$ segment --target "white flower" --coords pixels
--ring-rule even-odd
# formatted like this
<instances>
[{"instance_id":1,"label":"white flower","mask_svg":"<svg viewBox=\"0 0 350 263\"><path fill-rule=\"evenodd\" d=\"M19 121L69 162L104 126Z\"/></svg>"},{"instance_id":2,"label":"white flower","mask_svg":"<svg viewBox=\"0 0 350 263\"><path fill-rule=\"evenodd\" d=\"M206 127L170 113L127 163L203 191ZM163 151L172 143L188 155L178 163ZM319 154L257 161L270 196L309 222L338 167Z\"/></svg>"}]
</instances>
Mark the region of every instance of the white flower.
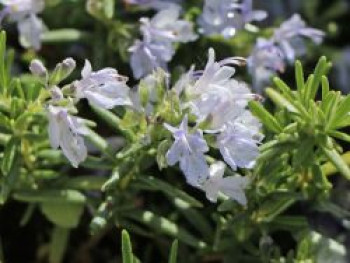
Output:
<instances>
[{"instance_id":1,"label":"white flower","mask_svg":"<svg viewBox=\"0 0 350 263\"><path fill-rule=\"evenodd\" d=\"M205 159L204 153L208 151L209 149L203 137L202 131L198 130L193 133L188 133L188 123L187 116L185 116L178 129L167 124L165 126L172 134L175 140L175 141L167 153L166 156L168 164L172 166L178 162L180 163L180 167L184 174L186 178L188 183L194 186L198 187L208 177L209 173L209 169Z\"/></svg>"},{"instance_id":2,"label":"white flower","mask_svg":"<svg viewBox=\"0 0 350 263\"><path fill-rule=\"evenodd\" d=\"M179 19L180 13L181 8L175 5L167 9L162 10L157 13L152 19L144 18L140 19L142 23L141 28L142 33L148 37L153 41L160 41L181 42L186 43L184 42L194 41L197 37L194 33L192 23L188 21Z\"/></svg>"},{"instance_id":3,"label":"white flower","mask_svg":"<svg viewBox=\"0 0 350 263\"><path fill-rule=\"evenodd\" d=\"M5 6L6 12L10 17L11 21L17 21L21 20L27 16L33 14L37 14L43 11L45 5L45 1L43 0L0 0L0 3Z\"/></svg>"},{"instance_id":4,"label":"white flower","mask_svg":"<svg viewBox=\"0 0 350 263\"><path fill-rule=\"evenodd\" d=\"M32 13L30 16L18 22L18 28L20 36L20 42L23 47L27 48L31 47L38 51L41 47L41 37L43 33L45 30L45 25L44 25L42 20Z\"/></svg>"},{"instance_id":5,"label":"white flower","mask_svg":"<svg viewBox=\"0 0 350 263\"><path fill-rule=\"evenodd\" d=\"M85 98L89 101L89 103L96 106L101 108L110 109L118 105L131 105L131 101L129 97L129 89L126 83L127 79L118 74L117 70L110 68L106 68L96 72L93 72L90 62L86 59L85 65L82 71L82 79L74 83L76 90L76 96L78 99Z\"/></svg>"},{"instance_id":6,"label":"white flower","mask_svg":"<svg viewBox=\"0 0 350 263\"><path fill-rule=\"evenodd\" d=\"M259 132L260 128L260 124L256 118L252 116L250 112L246 111L245 113L240 115L235 121L227 123L224 130L217 136L217 145L226 163L235 171L238 167L243 168L253 168L256 160L259 155L259 150L258 145L263 137Z\"/></svg>"},{"instance_id":7,"label":"white flower","mask_svg":"<svg viewBox=\"0 0 350 263\"><path fill-rule=\"evenodd\" d=\"M284 53L278 45L274 41L261 38L259 38L251 54L247 60L249 73L252 75L253 81L253 88L256 93L262 94L265 86L269 84L271 77L279 72L280 73L284 72L286 65Z\"/></svg>"},{"instance_id":8,"label":"white flower","mask_svg":"<svg viewBox=\"0 0 350 263\"><path fill-rule=\"evenodd\" d=\"M20 36L20 42L23 47L28 48L32 47L37 50L41 48L41 37L46 28L42 20L36 16L44 9L44 4L45 4L43 0L0 0L0 2L6 7L2 11L0 17L8 15L11 21L17 22L17 25Z\"/></svg>"},{"instance_id":9,"label":"white flower","mask_svg":"<svg viewBox=\"0 0 350 263\"><path fill-rule=\"evenodd\" d=\"M215 63L215 54L213 49L210 49L208 62L204 70L192 73L194 75L199 75L198 80L193 83L192 79L188 76L183 77L182 81L177 88L179 91L184 88L180 86L186 86L185 91L190 100L185 105L191 108L192 113L196 115L199 123L205 120L210 122L210 129L215 130L220 129L225 123L231 119L235 119L238 115L247 105L248 101L256 97L251 92L249 88L245 83L237 81L231 77L235 74L235 68L231 65L238 65L242 63L243 59L241 58L229 58Z\"/></svg>"},{"instance_id":10,"label":"white flower","mask_svg":"<svg viewBox=\"0 0 350 263\"><path fill-rule=\"evenodd\" d=\"M170 42L157 42L141 41L137 40L134 44L129 50L132 54L130 60L132 70L135 78L139 79L149 74L154 70L158 68L167 69L167 62L170 61L174 54L174 50Z\"/></svg>"},{"instance_id":11,"label":"white flower","mask_svg":"<svg viewBox=\"0 0 350 263\"><path fill-rule=\"evenodd\" d=\"M244 206L248 203L244 191L249 183L249 178L240 176L239 175L227 177L223 177L225 171L226 165L220 161L215 163L210 166L210 173L209 177L201 187L206 193L206 197L212 202L217 202L217 199L220 192L227 196L236 201L240 204Z\"/></svg>"},{"instance_id":12,"label":"white flower","mask_svg":"<svg viewBox=\"0 0 350 263\"><path fill-rule=\"evenodd\" d=\"M220 34L227 38L235 36L237 30L243 29L245 25L251 22L256 21L261 21L267 17L267 12L260 10L253 10L252 0L244 0L239 3L234 0L205 0L202 14L199 18L199 24L200 24L202 33L206 35Z\"/></svg>"},{"instance_id":13,"label":"white flower","mask_svg":"<svg viewBox=\"0 0 350 263\"><path fill-rule=\"evenodd\" d=\"M306 53L306 49L305 44L303 38L307 38L311 39L314 43L319 44L323 41L325 34L323 31L313 28L307 27L305 21L302 20L299 14L294 14L290 19L282 23L279 28L275 30L273 38L276 43L280 46L289 62L293 62L296 56L302 55Z\"/></svg>"},{"instance_id":14,"label":"white flower","mask_svg":"<svg viewBox=\"0 0 350 263\"><path fill-rule=\"evenodd\" d=\"M73 167L77 168L79 164L86 159L87 155L87 150L83 140L82 136L88 132L83 124L82 119L69 115L68 110L65 108L48 105L48 114L49 124L48 129L51 146L55 149L61 148L64 154L71 163Z\"/></svg>"}]
</instances>

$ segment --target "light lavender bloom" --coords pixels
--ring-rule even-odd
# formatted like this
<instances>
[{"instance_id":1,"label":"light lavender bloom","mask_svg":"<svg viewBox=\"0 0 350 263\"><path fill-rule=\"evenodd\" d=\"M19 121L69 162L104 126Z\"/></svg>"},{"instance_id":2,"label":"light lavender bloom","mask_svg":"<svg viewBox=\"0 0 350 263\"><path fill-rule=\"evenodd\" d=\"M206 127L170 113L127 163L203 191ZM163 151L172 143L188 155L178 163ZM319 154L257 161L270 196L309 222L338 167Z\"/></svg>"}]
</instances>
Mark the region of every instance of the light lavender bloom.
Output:
<instances>
[{"instance_id":1,"label":"light lavender bloom","mask_svg":"<svg viewBox=\"0 0 350 263\"><path fill-rule=\"evenodd\" d=\"M183 43L195 40L198 37L194 34L192 23L179 19L180 9L177 5L173 7L159 11L152 19L144 18L140 20L142 24L140 29L143 36L143 41L136 40L133 46L128 50L132 53L130 61L134 77L137 79L141 78L149 74L154 70L159 67L165 70L167 69L167 63L171 60L174 55L175 51L173 44L177 42L181 42Z\"/></svg>"},{"instance_id":2,"label":"light lavender bloom","mask_svg":"<svg viewBox=\"0 0 350 263\"><path fill-rule=\"evenodd\" d=\"M246 84L237 81L232 78L235 72L233 65L237 65L242 64L243 60L242 58L229 58L215 63L215 53L213 49L210 49L208 62L204 70L196 72L199 76L193 85L188 85L185 91L190 100L186 105L191 108L192 113L198 117L198 122L205 120L210 121L210 129L213 130L219 129L224 125L227 120L235 118L247 105L248 101L254 98L254 96Z\"/></svg>"},{"instance_id":3,"label":"light lavender bloom","mask_svg":"<svg viewBox=\"0 0 350 263\"><path fill-rule=\"evenodd\" d=\"M204 4L203 11L198 21L201 28L202 34L209 35L220 34L227 38L232 37L236 34L236 31L244 28L246 24L250 23L254 21L261 21L267 17L267 13L261 10L253 10L252 4L252 0L244 0L240 3L234 0L206 0Z\"/></svg>"},{"instance_id":4,"label":"light lavender bloom","mask_svg":"<svg viewBox=\"0 0 350 263\"><path fill-rule=\"evenodd\" d=\"M179 19L180 15L180 7L175 5L173 7L159 11L152 19L146 18L141 18L141 31L145 37L154 41L159 41L164 42L168 41L173 42L180 42L184 43L194 41L197 37L193 30L193 24L188 21Z\"/></svg>"},{"instance_id":5,"label":"light lavender bloom","mask_svg":"<svg viewBox=\"0 0 350 263\"><path fill-rule=\"evenodd\" d=\"M167 124L165 126L172 134L175 140L175 141L167 153L166 156L168 164L172 166L178 162L180 163L180 167L186 178L187 182L193 186L198 187L206 180L209 175L209 169L205 159L204 153L208 151L209 149L206 142L203 137L202 131L197 130L193 133L189 133L188 128L188 120L186 115L178 128L173 127Z\"/></svg>"},{"instance_id":6,"label":"light lavender bloom","mask_svg":"<svg viewBox=\"0 0 350 263\"><path fill-rule=\"evenodd\" d=\"M41 12L44 8L44 4L45 4L43 0L0 0L0 3L6 7L0 12L0 22L7 15L11 21L17 22L17 25L20 36L20 42L23 47L28 48L32 47L37 50L41 48L41 38L42 34L46 29L44 24L41 19L37 17L37 14Z\"/></svg>"},{"instance_id":7,"label":"light lavender bloom","mask_svg":"<svg viewBox=\"0 0 350 263\"><path fill-rule=\"evenodd\" d=\"M216 203L219 193L222 193L232 199L235 200L240 204L244 206L247 204L247 199L245 195L244 191L247 187L249 183L249 179L247 177L243 177L239 175L227 177L224 177L223 178L226 166L223 162L218 161L210 166L210 173L209 177L205 182L201 188L206 192L206 197L212 202Z\"/></svg>"},{"instance_id":8,"label":"light lavender bloom","mask_svg":"<svg viewBox=\"0 0 350 263\"><path fill-rule=\"evenodd\" d=\"M281 24L279 28L275 30L274 34L273 39L280 47L284 53L285 56L289 62L293 62L296 56L302 55L306 53L306 49L303 37L304 38L308 38L312 40L316 44L320 44L323 40L325 34L323 31L313 28L307 27L305 21L302 20L299 14L294 14L290 19Z\"/></svg>"},{"instance_id":9,"label":"light lavender bloom","mask_svg":"<svg viewBox=\"0 0 350 263\"><path fill-rule=\"evenodd\" d=\"M260 127L260 123L248 112L242 115L234 121L230 122L226 125L224 130L217 136L217 144L220 151L226 163L234 170L238 168L253 168L256 160L259 155L259 151L258 144L262 140L263 136L259 132Z\"/></svg>"},{"instance_id":10,"label":"light lavender bloom","mask_svg":"<svg viewBox=\"0 0 350 263\"><path fill-rule=\"evenodd\" d=\"M258 39L253 51L248 60L248 67L253 79L253 85L254 91L261 94L265 86L270 83L270 80L272 76L279 72L284 72L287 62L292 63L296 57L306 53L305 38L310 38L314 43L319 44L322 42L324 36L324 32L316 29L307 27L305 23L297 13L288 20L281 24L279 28L275 29L273 37L270 39Z\"/></svg>"},{"instance_id":11,"label":"light lavender bloom","mask_svg":"<svg viewBox=\"0 0 350 263\"><path fill-rule=\"evenodd\" d=\"M53 105L48 105L48 114L49 124L48 129L49 137L51 145L54 149L58 149L60 147L67 159L69 160L73 167L77 168L80 163L86 159L87 155L87 149L84 143L83 135L87 133L86 127L84 125L82 119L72 116L68 112L66 108L51 106Z\"/></svg>"},{"instance_id":12,"label":"light lavender bloom","mask_svg":"<svg viewBox=\"0 0 350 263\"><path fill-rule=\"evenodd\" d=\"M273 41L265 39L259 38L251 54L247 59L248 69L253 79L253 88L256 93L262 94L264 86L270 83L270 78L278 72L284 72L286 66L284 54L280 47L276 45Z\"/></svg>"},{"instance_id":13,"label":"light lavender bloom","mask_svg":"<svg viewBox=\"0 0 350 263\"><path fill-rule=\"evenodd\" d=\"M132 54L130 60L131 67L133 72L134 78L139 79L151 73L156 69L159 68L167 69L167 64L172 58L175 52L171 43L169 42L152 42L146 38L144 41L137 40L134 44L129 50Z\"/></svg>"},{"instance_id":14,"label":"light lavender bloom","mask_svg":"<svg viewBox=\"0 0 350 263\"><path fill-rule=\"evenodd\" d=\"M82 75L82 79L78 81L74 82L76 94L75 94L78 99L85 98L93 105L106 109L110 109L116 106L121 105L131 105L131 101L129 97L129 89L126 83L127 79L124 77L118 74L117 70L111 68L107 68L100 70L96 72L93 72L90 62L86 59L85 65L81 73Z\"/></svg>"},{"instance_id":15,"label":"light lavender bloom","mask_svg":"<svg viewBox=\"0 0 350 263\"><path fill-rule=\"evenodd\" d=\"M48 82L48 77L49 77L47 68L46 68L40 60L36 59L33 59L30 64L29 69L33 75L37 76L38 77L44 81L45 83Z\"/></svg>"}]
</instances>

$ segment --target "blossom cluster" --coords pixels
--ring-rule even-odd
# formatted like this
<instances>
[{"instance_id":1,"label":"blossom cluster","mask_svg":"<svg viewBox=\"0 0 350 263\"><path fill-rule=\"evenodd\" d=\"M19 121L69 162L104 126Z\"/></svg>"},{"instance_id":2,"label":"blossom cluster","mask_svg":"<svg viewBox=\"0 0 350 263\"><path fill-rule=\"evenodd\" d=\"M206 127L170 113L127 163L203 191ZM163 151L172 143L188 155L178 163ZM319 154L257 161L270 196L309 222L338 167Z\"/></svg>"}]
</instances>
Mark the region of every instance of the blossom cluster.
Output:
<instances>
[{"instance_id":1,"label":"blossom cluster","mask_svg":"<svg viewBox=\"0 0 350 263\"><path fill-rule=\"evenodd\" d=\"M209 168L205 156L210 150L205 138L207 136L214 138L216 142L211 145L214 149L218 149L227 165L235 172L238 168L252 168L259 154L258 144L264 138L260 131L260 123L247 108L248 102L258 97L250 91L247 85L232 78L235 72L234 65L240 65L245 61L241 58L228 58L216 63L214 50L210 48L208 61L204 71L194 71L193 68L179 80L174 89L179 96L184 111L189 111L190 116L194 117L194 127L189 126L188 115L184 117L178 128L165 124L166 128L172 133L175 141L167 153L166 157L169 165L179 163L188 183L205 191L209 200L216 201L219 191L245 205L246 201L242 193L248 182L247 178L238 176L232 177L223 177L226 165L222 162L215 163Z\"/></svg>"},{"instance_id":2,"label":"blossom cluster","mask_svg":"<svg viewBox=\"0 0 350 263\"><path fill-rule=\"evenodd\" d=\"M262 93L264 85L269 83L271 76L275 75L278 72L283 72L287 64L294 62L297 56L304 55L306 52L305 39L309 39L316 44L321 44L325 34L320 30L308 27L298 14L294 14L290 19L282 23L279 28L275 28L273 35L270 39L259 38L248 60L248 65L249 71L253 79L253 84L254 90L258 93Z\"/></svg>"},{"instance_id":3,"label":"blossom cluster","mask_svg":"<svg viewBox=\"0 0 350 263\"><path fill-rule=\"evenodd\" d=\"M45 101L47 114L49 121L48 130L51 146L56 149L60 148L74 168L86 159L88 153L84 141L84 136L89 133L85 120L76 116L77 112L75 105L82 99L87 99L91 105L105 109L111 109L117 106L126 106L127 110L143 114L150 119L160 111L152 106L164 103L170 96L162 97L163 101L159 98L159 94L170 93L177 97L179 104L180 116L174 119L182 120L178 128L172 125L177 123L166 123L174 117L165 119L163 128L168 142L172 144L165 155L168 165L173 166L178 163L186 179L187 183L206 192L207 198L215 203L220 193L245 205L247 201L244 192L249 182L248 178L237 175L224 177L225 170L229 168L235 172L239 167L249 169L253 167L259 154L258 146L263 137L260 131L260 123L250 112L247 106L249 101L257 98L250 90L247 84L234 80L235 66L245 63L243 58L228 58L216 63L214 50L210 48L208 61L204 70L195 71L193 67L179 79L172 89L168 89L167 85L159 85L160 70L156 71L144 78L136 89L130 89L127 85L127 78L119 74L115 69L107 68L94 72L89 61L86 61L81 73L81 78L59 88L59 84L70 75L75 68L76 62L70 57L57 65L51 74L40 61L34 60L30 66L31 72L42 80L47 95ZM220 152L225 163L212 158L210 166L207 160L211 150ZM147 102L145 103L141 90L146 87L148 91ZM160 141L153 141L149 144L156 144Z\"/></svg>"},{"instance_id":4,"label":"blossom cluster","mask_svg":"<svg viewBox=\"0 0 350 263\"><path fill-rule=\"evenodd\" d=\"M178 5L173 5L161 10L151 19L144 17L140 19L141 25L140 29L144 40L136 40L133 46L129 50L132 54L130 60L130 62L135 79L139 79L151 73L155 69L159 67L166 69L167 67L167 63L171 60L175 53L174 48L174 43L184 43L193 41L198 37L194 34L192 23L185 20L179 20L181 9Z\"/></svg>"},{"instance_id":5,"label":"blossom cluster","mask_svg":"<svg viewBox=\"0 0 350 263\"><path fill-rule=\"evenodd\" d=\"M33 48L37 50L41 49L41 35L45 30L45 26L42 20L37 15L42 12L44 8L45 4L45 0L0 0L0 4L4 5L4 9L0 13L0 24L5 17L9 17L9 20L17 23L17 25L20 37L20 42L23 47L28 48Z\"/></svg>"},{"instance_id":6,"label":"blossom cluster","mask_svg":"<svg viewBox=\"0 0 350 263\"><path fill-rule=\"evenodd\" d=\"M69 76L76 67L76 62L71 58L67 58L63 62L59 63L50 75L45 66L38 60L33 60L30 66L30 71L41 79L45 86L48 96L46 104L47 113L49 121L48 129L51 146L56 149L60 148L73 167L78 167L79 164L87 158L87 149L84 143L83 137L88 131L84 120L74 115L77 111L75 105L83 98L87 99L90 104L101 108L110 109L118 105L131 105L128 93L129 89L126 84L127 79L119 74L115 69L107 68L94 72L89 61L87 59L81 73L81 79L73 82L61 88L57 85Z\"/></svg>"}]
</instances>

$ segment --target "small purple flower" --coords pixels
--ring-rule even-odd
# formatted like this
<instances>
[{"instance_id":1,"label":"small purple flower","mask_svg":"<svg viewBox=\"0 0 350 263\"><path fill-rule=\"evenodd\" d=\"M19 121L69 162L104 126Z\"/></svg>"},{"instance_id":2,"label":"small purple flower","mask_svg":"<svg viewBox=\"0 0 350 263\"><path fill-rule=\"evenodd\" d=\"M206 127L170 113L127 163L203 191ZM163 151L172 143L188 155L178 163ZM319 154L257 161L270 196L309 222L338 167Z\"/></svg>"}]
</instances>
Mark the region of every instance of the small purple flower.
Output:
<instances>
[{"instance_id":1,"label":"small purple flower","mask_svg":"<svg viewBox=\"0 0 350 263\"><path fill-rule=\"evenodd\" d=\"M307 38L311 40L316 44L320 44L323 40L325 34L323 31L313 28L307 27L305 21L302 20L299 14L294 14L290 19L281 24L279 28L275 30L274 34L273 39L280 47L283 50L284 54L289 62L293 62L296 56L302 55L306 53L306 49L305 44L303 38Z\"/></svg>"},{"instance_id":2,"label":"small purple flower","mask_svg":"<svg viewBox=\"0 0 350 263\"><path fill-rule=\"evenodd\" d=\"M86 59L85 65L82 71L82 79L74 83L76 90L76 96L78 99L85 98L92 104L98 107L109 109L119 105L131 105L131 101L129 97L129 89L126 83L127 79L118 74L117 70L110 68L105 68L96 72L93 72L90 62Z\"/></svg>"},{"instance_id":3,"label":"small purple flower","mask_svg":"<svg viewBox=\"0 0 350 263\"><path fill-rule=\"evenodd\" d=\"M49 137L51 145L54 149L58 149L60 147L63 153L71 163L73 167L77 168L79 164L86 159L87 155L87 149L84 143L84 140L82 136L86 134L87 132L82 119L72 116L69 114L67 109L50 105L48 107L48 113L49 125L48 127Z\"/></svg>"},{"instance_id":4,"label":"small purple flower","mask_svg":"<svg viewBox=\"0 0 350 263\"><path fill-rule=\"evenodd\" d=\"M141 31L145 37L150 39L153 41L161 41L180 42L184 43L194 41L197 37L194 33L193 28L193 24L188 21L179 19L181 10L179 6L175 6L170 8L159 11L152 19L144 18L141 19L142 26L141 27Z\"/></svg>"},{"instance_id":5,"label":"small purple flower","mask_svg":"<svg viewBox=\"0 0 350 263\"><path fill-rule=\"evenodd\" d=\"M284 72L286 66L284 54L283 52L273 41L259 38L251 54L247 60L249 73L252 75L253 81L253 87L255 92L262 94L264 86L270 83L270 78L278 72Z\"/></svg>"},{"instance_id":6,"label":"small purple flower","mask_svg":"<svg viewBox=\"0 0 350 263\"><path fill-rule=\"evenodd\" d=\"M249 169L253 167L258 156L259 156L259 152L258 143L262 140L263 136L259 132L261 124L250 114L251 113L247 111L234 121L230 122L226 125L224 130L217 136L217 144L224 159L227 164L235 171L238 167L243 168L247 168Z\"/></svg>"},{"instance_id":7,"label":"small purple flower","mask_svg":"<svg viewBox=\"0 0 350 263\"><path fill-rule=\"evenodd\" d=\"M188 120L186 115L178 128L173 127L167 124L165 126L172 134L175 140L175 141L167 153L166 156L168 164L172 166L178 162L180 163L180 167L185 176L188 183L196 187L200 186L209 175L209 169L205 159L204 153L208 151L209 149L201 131L197 130L193 133L188 133Z\"/></svg>"},{"instance_id":8,"label":"small purple flower","mask_svg":"<svg viewBox=\"0 0 350 263\"><path fill-rule=\"evenodd\" d=\"M210 166L210 175L203 185L202 188L206 193L207 198L212 202L216 203L219 193L222 193L227 196L236 201L240 204L244 206L247 204L247 199L245 195L244 191L247 187L249 183L249 179L247 177L243 177L238 175L226 177L223 178L226 166L223 162L216 162Z\"/></svg>"},{"instance_id":9,"label":"small purple flower","mask_svg":"<svg viewBox=\"0 0 350 263\"><path fill-rule=\"evenodd\" d=\"M267 17L267 13L261 10L253 10L252 0L244 0L240 3L234 0L206 0L204 3L203 11L198 21L201 27L202 33L206 35L220 34L227 38L235 36L237 30L243 29L245 25L254 21L261 21Z\"/></svg>"},{"instance_id":10,"label":"small purple flower","mask_svg":"<svg viewBox=\"0 0 350 263\"><path fill-rule=\"evenodd\" d=\"M130 60L131 67L133 72L134 78L139 79L151 73L157 68L161 68L166 69L167 67L167 62L170 61L174 54L174 50L170 42L157 42L143 41L137 40L134 44L129 50L132 54Z\"/></svg>"},{"instance_id":11,"label":"small purple flower","mask_svg":"<svg viewBox=\"0 0 350 263\"><path fill-rule=\"evenodd\" d=\"M20 36L20 42L23 47L28 48L32 47L37 50L41 48L41 37L46 28L44 24L40 18L36 15L41 12L44 8L45 2L42 0L0 0L0 3L6 7L0 12L0 22L7 15L11 21L17 22L17 25Z\"/></svg>"}]
</instances>

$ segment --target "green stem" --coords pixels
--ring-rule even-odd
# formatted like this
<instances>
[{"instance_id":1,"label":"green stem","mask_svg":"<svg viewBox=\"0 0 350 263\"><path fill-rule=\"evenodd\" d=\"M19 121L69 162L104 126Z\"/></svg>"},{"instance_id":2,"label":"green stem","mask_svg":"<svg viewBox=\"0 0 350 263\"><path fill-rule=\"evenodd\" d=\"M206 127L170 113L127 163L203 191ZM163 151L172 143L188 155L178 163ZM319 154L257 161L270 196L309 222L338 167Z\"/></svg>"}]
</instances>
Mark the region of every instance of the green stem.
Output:
<instances>
[{"instance_id":1,"label":"green stem","mask_svg":"<svg viewBox=\"0 0 350 263\"><path fill-rule=\"evenodd\" d=\"M49 262L52 263L59 263L63 262L63 260L65 253L69 236L70 231L68 228L64 228L57 226L53 229L50 247Z\"/></svg>"},{"instance_id":2,"label":"green stem","mask_svg":"<svg viewBox=\"0 0 350 263\"><path fill-rule=\"evenodd\" d=\"M322 169L323 173L327 176L329 176L333 175L338 172L338 169L330 162L328 162L323 165L322 164ZM350 166L350 151L347 152L340 156L346 164Z\"/></svg>"}]
</instances>

